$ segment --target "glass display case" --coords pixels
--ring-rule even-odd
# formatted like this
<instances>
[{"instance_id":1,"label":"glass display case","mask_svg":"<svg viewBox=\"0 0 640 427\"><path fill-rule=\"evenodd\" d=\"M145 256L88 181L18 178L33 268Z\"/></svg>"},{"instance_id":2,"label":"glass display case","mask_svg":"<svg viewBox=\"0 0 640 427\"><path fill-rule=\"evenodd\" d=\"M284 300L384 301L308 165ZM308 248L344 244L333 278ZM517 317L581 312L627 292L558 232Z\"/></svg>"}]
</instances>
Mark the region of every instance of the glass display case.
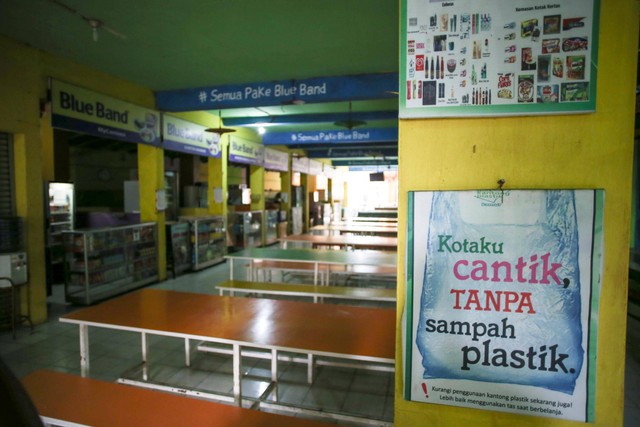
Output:
<instances>
[{"instance_id":1,"label":"glass display case","mask_svg":"<svg viewBox=\"0 0 640 427\"><path fill-rule=\"evenodd\" d=\"M158 280L157 226L154 222L134 225L108 228L78 230L62 232L65 250L65 291L66 301L81 304L90 304L113 296Z\"/></svg>"},{"instance_id":2,"label":"glass display case","mask_svg":"<svg viewBox=\"0 0 640 427\"><path fill-rule=\"evenodd\" d=\"M190 239L192 247L192 266L193 270L198 270L222 262L226 253L226 231L225 220L223 216L212 216L210 217L180 217L180 222L186 222L190 224Z\"/></svg>"},{"instance_id":3,"label":"glass display case","mask_svg":"<svg viewBox=\"0 0 640 427\"><path fill-rule=\"evenodd\" d=\"M268 210L264 213L266 214L265 231L265 240L264 244L269 245L277 242L278 236L278 228L279 210Z\"/></svg>"},{"instance_id":4,"label":"glass display case","mask_svg":"<svg viewBox=\"0 0 640 427\"><path fill-rule=\"evenodd\" d=\"M166 246L167 252L167 266L174 277L192 268L191 224L187 222L174 222L166 224L166 230L167 242Z\"/></svg>"},{"instance_id":5,"label":"glass display case","mask_svg":"<svg viewBox=\"0 0 640 427\"><path fill-rule=\"evenodd\" d=\"M228 213L229 241L229 245L235 248L243 248L258 247L262 246L262 211L243 211L243 212Z\"/></svg>"},{"instance_id":6,"label":"glass display case","mask_svg":"<svg viewBox=\"0 0 640 427\"><path fill-rule=\"evenodd\" d=\"M46 261L47 294L51 295L51 286L56 283L62 283L64 280L64 252L62 232L74 229L74 185L70 183L56 182L48 182L45 189L47 198L45 205L46 245Z\"/></svg>"}]
</instances>

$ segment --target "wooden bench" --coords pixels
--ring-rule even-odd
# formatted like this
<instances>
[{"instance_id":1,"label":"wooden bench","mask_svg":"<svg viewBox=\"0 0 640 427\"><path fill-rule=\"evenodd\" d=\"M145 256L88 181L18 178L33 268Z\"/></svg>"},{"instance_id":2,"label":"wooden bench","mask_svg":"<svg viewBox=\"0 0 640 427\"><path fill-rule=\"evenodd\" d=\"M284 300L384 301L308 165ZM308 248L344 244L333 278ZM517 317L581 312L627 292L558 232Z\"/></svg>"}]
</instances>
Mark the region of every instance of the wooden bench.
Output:
<instances>
[{"instance_id":1,"label":"wooden bench","mask_svg":"<svg viewBox=\"0 0 640 427\"><path fill-rule=\"evenodd\" d=\"M293 296L300 297L312 297L314 302L318 302L318 298L329 298L353 300L378 301L396 302L396 291L392 289L360 288L336 286L322 286L298 284L263 282L254 282L234 280L228 280L217 285L221 296L226 290L232 296L236 293L251 293L271 295Z\"/></svg>"},{"instance_id":2,"label":"wooden bench","mask_svg":"<svg viewBox=\"0 0 640 427\"><path fill-rule=\"evenodd\" d=\"M312 420L264 412L173 394L92 379L54 371L40 370L29 375L22 380L24 386L44 422L59 425L116 426L205 426L232 427L242 426L285 427L322 427L330 424Z\"/></svg>"},{"instance_id":3,"label":"wooden bench","mask_svg":"<svg viewBox=\"0 0 640 427\"><path fill-rule=\"evenodd\" d=\"M397 276L397 271L395 267L364 265L351 265L347 266L339 265L333 265L328 268L327 275L327 283L331 282L331 275L335 275L346 276L346 283L355 278L364 278L371 277L388 281L395 281Z\"/></svg>"},{"instance_id":4,"label":"wooden bench","mask_svg":"<svg viewBox=\"0 0 640 427\"><path fill-rule=\"evenodd\" d=\"M259 260L261 261L254 261L252 265L253 269L252 281L258 281L262 274L262 281L270 281L272 276L272 272L277 271L284 274L289 273L300 273L313 275L316 272L313 263L290 261ZM324 265L320 265L318 271L320 285L328 283L327 267Z\"/></svg>"}]
</instances>

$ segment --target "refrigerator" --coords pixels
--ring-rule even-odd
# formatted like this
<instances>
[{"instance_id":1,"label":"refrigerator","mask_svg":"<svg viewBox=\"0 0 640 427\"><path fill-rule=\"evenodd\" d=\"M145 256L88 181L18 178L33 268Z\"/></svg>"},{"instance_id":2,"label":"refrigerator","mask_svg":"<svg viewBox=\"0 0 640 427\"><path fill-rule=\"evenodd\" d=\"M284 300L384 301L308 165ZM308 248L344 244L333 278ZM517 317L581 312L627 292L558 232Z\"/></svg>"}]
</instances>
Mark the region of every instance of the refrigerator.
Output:
<instances>
[{"instance_id":1,"label":"refrigerator","mask_svg":"<svg viewBox=\"0 0 640 427\"><path fill-rule=\"evenodd\" d=\"M45 185L45 222L46 244L46 268L47 294L51 296L51 286L56 283L64 283L64 250L62 238L62 232L74 229L75 211L75 199L74 184L63 182L47 182Z\"/></svg>"}]
</instances>

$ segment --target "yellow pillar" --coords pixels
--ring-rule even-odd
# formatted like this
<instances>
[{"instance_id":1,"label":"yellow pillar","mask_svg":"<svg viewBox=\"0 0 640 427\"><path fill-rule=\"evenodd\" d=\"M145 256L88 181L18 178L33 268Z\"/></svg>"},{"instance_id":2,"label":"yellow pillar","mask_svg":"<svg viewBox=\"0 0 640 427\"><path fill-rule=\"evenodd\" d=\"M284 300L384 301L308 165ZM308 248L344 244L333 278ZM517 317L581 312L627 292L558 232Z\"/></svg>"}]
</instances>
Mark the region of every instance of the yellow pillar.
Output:
<instances>
[{"instance_id":1,"label":"yellow pillar","mask_svg":"<svg viewBox=\"0 0 640 427\"><path fill-rule=\"evenodd\" d=\"M141 222L156 222L158 227L157 231L158 267L159 280L165 280L167 276L165 213L156 209L156 192L164 188L164 153L162 149L152 146L144 144L138 144L138 166L140 201L140 210Z\"/></svg>"}]
</instances>

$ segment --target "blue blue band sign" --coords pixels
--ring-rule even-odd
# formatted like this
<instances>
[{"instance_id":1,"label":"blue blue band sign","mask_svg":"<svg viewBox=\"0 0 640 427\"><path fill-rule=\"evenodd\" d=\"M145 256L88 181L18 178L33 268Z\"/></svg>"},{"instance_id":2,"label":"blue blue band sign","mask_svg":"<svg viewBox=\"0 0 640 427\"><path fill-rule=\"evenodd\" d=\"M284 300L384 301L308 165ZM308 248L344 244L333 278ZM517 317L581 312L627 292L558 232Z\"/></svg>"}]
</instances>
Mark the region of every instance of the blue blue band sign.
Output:
<instances>
[{"instance_id":1,"label":"blue blue band sign","mask_svg":"<svg viewBox=\"0 0 640 427\"><path fill-rule=\"evenodd\" d=\"M286 172L289 170L289 155L288 153L268 148L264 148L264 165L265 169L277 171Z\"/></svg>"},{"instance_id":2,"label":"blue blue band sign","mask_svg":"<svg viewBox=\"0 0 640 427\"><path fill-rule=\"evenodd\" d=\"M160 127L160 112L142 107L56 80L51 79L50 84L52 112L52 127L89 134L106 138L146 144L160 146L161 142Z\"/></svg>"},{"instance_id":3,"label":"blue blue band sign","mask_svg":"<svg viewBox=\"0 0 640 427\"><path fill-rule=\"evenodd\" d=\"M398 142L398 128L371 128L366 129L314 131L296 132L279 132L267 133L263 135L263 145L296 145L307 144L330 143L340 144L341 143L359 143L382 142Z\"/></svg>"},{"instance_id":4,"label":"blue blue band sign","mask_svg":"<svg viewBox=\"0 0 640 427\"><path fill-rule=\"evenodd\" d=\"M221 157L220 136L214 133L205 132L206 127L165 114L163 116L163 143L164 149L197 155L216 158Z\"/></svg>"},{"instance_id":5,"label":"blue blue band sign","mask_svg":"<svg viewBox=\"0 0 640 427\"><path fill-rule=\"evenodd\" d=\"M249 141L245 141L238 138L233 138L232 136L229 146L229 161L240 163L262 166L264 162L264 146L261 144Z\"/></svg>"},{"instance_id":6,"label":"blue blue band sign","mask_svg":"<svg viewBox=\"0 0 640 427\"><path fill-rule=\"evenodd\" d=\"M297 101L311 103L356 100L393 98L398 90L398 73L385 73L350 76L327 77L298 80L289 80L205 87L190 89L163 91L156 92L156 104L159 109L167 111L187 111L229 108L240 108L293 103Z\"/></svg>"}]
</instances>

